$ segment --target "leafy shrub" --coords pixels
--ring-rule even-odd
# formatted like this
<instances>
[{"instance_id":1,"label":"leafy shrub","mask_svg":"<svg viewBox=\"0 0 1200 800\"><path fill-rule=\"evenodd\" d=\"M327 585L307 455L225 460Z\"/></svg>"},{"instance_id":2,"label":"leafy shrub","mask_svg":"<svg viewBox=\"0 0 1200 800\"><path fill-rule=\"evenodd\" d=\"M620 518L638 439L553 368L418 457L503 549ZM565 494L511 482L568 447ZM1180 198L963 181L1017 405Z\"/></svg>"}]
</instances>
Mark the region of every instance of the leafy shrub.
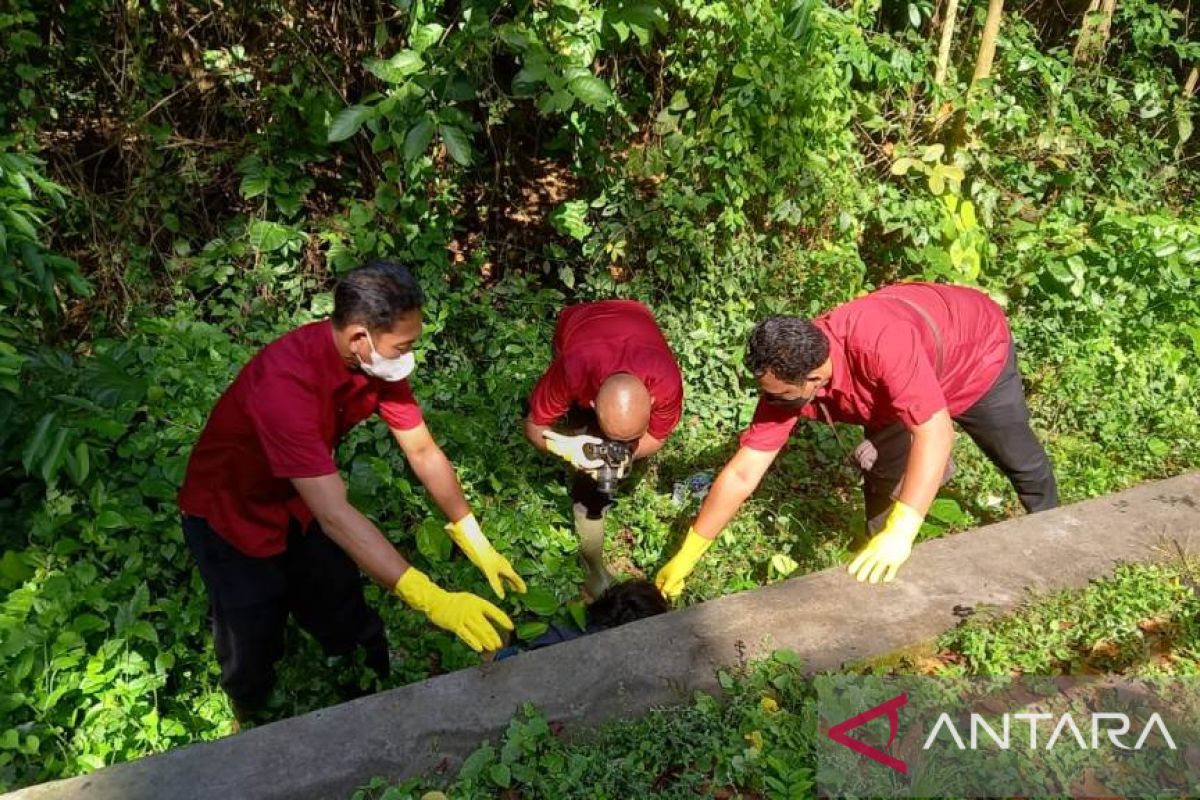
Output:
<instances>
[{"instance_id":1,"label":"leafy shrub","mask_svg":"<svg viewBox=\"0 0 1200 800\"><path fill-rule=\"evenodd\" d=\"M64 776L229 731L208 638L204 594L179 532L174 493L212 403L258 346L329 309L332 280L365 258L383 256L413 264L430 294L415 390L490 534L535 589L507 602L525 639L579 614L579 570L561 470L525 445L518 424L525 396L547 360L554 315L564 303L619 294L651 303L685 371L685 421L629 499L610 516L610 559L647 574L663 563L697 507L671 501L674 483L723 462L754 405L741 364L745 333L764 313L815 313L889 280L919 278L975 283L1008 307L1037 426L1052 452L1065 500L1082 499L1200 464L1197 177L1192 122L1197 101L1180 91L1187 65L1197 63L1194 20L1151 0L1122 1L1104 61L1078 67L1035 3L1006 14L992 80L966 91L985 3L964 1L949 82L932 86L931 6L789 0L402 4L390 18L369 20L355 3L317 15L292 0L239 4L215 14L170 1L137 8L85 1L66 10L21 0L0 16L6 42L0 65L0 595L0 787ZM840 563L861 517L855 480L841 469L841 443L817 425L796 439L689 583L688 603ZM354 502L442 584L486 593L481 576L449 546L435 510L378 421L357 428L338 452ZM467 648L371 587L394 644L394 686L476 662ZM930 537L1003 516L1015 507L1003 479L968 442L958 443L959 477L926 523ZM299 713L337 700L312 640L292 631L280 713ZM712 780L775 790L770 770L715 734ZM531 717L515 735L540 758L571 760ZM471 780L481 787L528 780L498 753ZM679 729L706 731L735 712L697 705ZM965 110L964 141L950 141L942 110ZM655 780L648 759L632 785Z\"/></svg>"}]
</instances>

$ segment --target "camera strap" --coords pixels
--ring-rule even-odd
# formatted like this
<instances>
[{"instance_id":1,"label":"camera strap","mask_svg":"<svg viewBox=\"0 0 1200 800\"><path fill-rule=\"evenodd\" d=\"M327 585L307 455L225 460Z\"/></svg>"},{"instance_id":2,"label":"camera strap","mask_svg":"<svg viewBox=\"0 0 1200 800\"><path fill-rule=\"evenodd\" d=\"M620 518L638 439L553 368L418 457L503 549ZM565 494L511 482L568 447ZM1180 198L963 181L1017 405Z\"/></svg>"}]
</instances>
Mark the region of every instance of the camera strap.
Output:
<instances>
[{"instance_id":1,"label":"camera strap","mask_svg":"<svg viewBox=\"0 0 1200 800\"><path fill-rule=\"evenodd\" d=\"M943 370L943 343L940 329L925 309L915 302L904 297L887 294L879 294L878 297L899 301L907 305L915 311L927 325L934 339L936 356L935 377L941 379Z\"/></svg>"},{"instance_id":2,"label":"camera strap","mask_svg":"<svg viewBox=\"0 0 1200 800\"><path fill-rule=\"evenodd\" d=\"M863 472L869 471L876 461L878 454L875 444L865 437L861 443L851 451L847 449L839 435L826 405L818 401L814 401L821 410L825 420L832 430L840 448L843 452L843 458L845 462L858 467ZM918 304L908 299L897 295L879 294L878 297L899 301L910 307L918 314L928 327L934 340L936 357L935 377L941 379L944 365L944 352L942 336L939 328L927 311Z\"/></svg>"}]
</instances>

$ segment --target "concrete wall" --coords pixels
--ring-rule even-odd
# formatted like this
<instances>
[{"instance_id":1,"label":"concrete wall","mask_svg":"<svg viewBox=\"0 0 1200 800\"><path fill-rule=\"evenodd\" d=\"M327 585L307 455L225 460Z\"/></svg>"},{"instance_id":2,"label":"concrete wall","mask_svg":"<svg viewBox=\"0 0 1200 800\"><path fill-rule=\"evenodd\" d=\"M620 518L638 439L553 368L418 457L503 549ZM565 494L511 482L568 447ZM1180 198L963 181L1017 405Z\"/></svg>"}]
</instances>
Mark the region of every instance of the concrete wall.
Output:
<instances>
[{"instance_id":1,"label":"concrete wall","mask_svg":"<svg viewBox=\"0 0 1200 800\"><path fill-rule=\"evenodd\" d=\"M1109 573L1116 562L1154 560L1175 554L1175 542L1191 553L1200 541L1200 472L1146 485L1118 494L920 544L894 583L883 585L858 584L840 567L702 604L494 664L453 673L249 731L215 742L198 744L74 778L21 790L4 798L30 800L86 797L92 800L275 798L342 798L375 774L401 778L422 774L439 766L453 770L483 739L500 735L522 703L532 702L550 718L576 728L687 699L694 690L716 691L716 669L781 648L796 650L815 671L882 654L934 636L956 625L955 606L1012 607L1033 591L1073 587Z\"/></svg>"}]
</instances>

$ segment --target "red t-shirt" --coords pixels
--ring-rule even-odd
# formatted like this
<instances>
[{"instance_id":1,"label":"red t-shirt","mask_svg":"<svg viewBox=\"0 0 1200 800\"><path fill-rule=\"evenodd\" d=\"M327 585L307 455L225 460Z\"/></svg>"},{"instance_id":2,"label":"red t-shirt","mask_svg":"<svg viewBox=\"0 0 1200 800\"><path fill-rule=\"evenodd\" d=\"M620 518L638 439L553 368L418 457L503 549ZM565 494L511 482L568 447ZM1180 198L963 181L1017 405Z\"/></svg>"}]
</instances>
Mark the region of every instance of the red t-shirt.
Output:
<instances>
[{"instance_id":1,"label":"red t-shirt","mask_svg":"<svg viewBox=\"0 0 1200 800\"><path fill-rule=\"evenodd\" d=\"M641 379L652 397L652 410L648 433L658 440L664 440L678 424L682 416L683 393L682 376L673 354L650 310L644 304L627 300L611 300L570 306L560 313L553 341L554 359L535 387L530 400L530 416L535 425L551 425L575 405L585 408L591 407L602 382L615 373L627 372Z\"/></svg>"},{"instance_id":2,"label":"red t-shirt","mask_svg":"<svg viewBox=\"0 0 1200 800\"><path fill-rule=\"evenodd\" d=\"M192 452L178 500L183 514L205 518L214 530L236 548L249 556L264 557L284 552L290 517L306 525L313 517L289 479L337 473L332 451L339 440L355 425L377 411L392 429L409 430L422 423L422 414L406 381L386 382L348 368L336 349L331 321L307 324L270 343L251 359L216 404Z\"/></svg>"},{"instance_id":3,"label":"red t-shirt","mask_svg":"<svg viewBox=\"0 0 1200 800\"><path fill-rule=\"evenodd\" d=\"M984 395L998 377L1011 348L1011 336L1003 310L985 294L972 288L928 283L908 283L887 287L836 308L812 322L829 338L832 375L829 384L819 390L813 402L799 410L780 408L760 399L750 426L741 434L740 445L769 452L782 448L799 417L825 419L817 404L826 408L832 421L862 425L872 432L898 421L910 428L923 423L944 407L952 417L962 414ZM916 309L887 295L906 298L924 310L938 328L942 341L942 371L936 376L937 349L931 328Z\"/></svg>"}]
</instances>

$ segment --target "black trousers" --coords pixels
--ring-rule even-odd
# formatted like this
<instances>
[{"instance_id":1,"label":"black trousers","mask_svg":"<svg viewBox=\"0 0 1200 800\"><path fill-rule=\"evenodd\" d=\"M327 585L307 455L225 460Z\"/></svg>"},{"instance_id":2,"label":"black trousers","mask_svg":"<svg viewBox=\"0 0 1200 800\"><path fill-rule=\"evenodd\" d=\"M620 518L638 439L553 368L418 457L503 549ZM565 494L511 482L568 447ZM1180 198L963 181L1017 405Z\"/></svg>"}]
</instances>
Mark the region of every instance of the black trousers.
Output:
<instances>
[{"instance_id":1,"label":"black trousers","mask_svg":"<svg viewBox=\"0 0 1200 800\"><path fill-rule=\"evenodd\" d=\"M1010 345L1008 360L992 386L972 407L953 419L1010 481L1026 511L1031 513L1058 507L1056 482L1047 453L1031 428L1022 380L1017 368L1015 347ZM864 473L863 487L868 531L873 534L882 529L903 477L911 445L911 434L900 423L866 435L876 446L878 456L874 466Z\"/></svg>"},{"instance_id":2,"label":"black trousers","mask_svg":"<svg viewBox=\"0 0 1200 800\"><path fill-rule=\"evenodd\" d=\"M264 704L276 682L275 665L284 653L284 634L289 613L316 639L328 656L346 656L363 646L367 665L382 678L389 673L389 655L382 620L364 601L361 572L347 554L324 534L317 522L302 533L299 521L293 520L284 554L261 558L246 556L220 537L202 517L183 517L184 538L195 557L209 595L215 651L221 670L221 685L234 703L235 711L250 713Z\"/></svg>"}]
</instances>

